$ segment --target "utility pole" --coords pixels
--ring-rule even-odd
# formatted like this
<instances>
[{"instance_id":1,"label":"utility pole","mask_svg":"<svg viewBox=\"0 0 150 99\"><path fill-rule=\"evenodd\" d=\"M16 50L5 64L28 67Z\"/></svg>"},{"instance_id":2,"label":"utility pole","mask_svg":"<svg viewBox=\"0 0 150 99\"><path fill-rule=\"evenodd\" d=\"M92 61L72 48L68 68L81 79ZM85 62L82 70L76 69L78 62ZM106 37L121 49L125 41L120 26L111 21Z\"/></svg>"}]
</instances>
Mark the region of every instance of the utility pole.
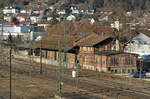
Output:
<instances>
[{"instance_id":1,"label":"utility pole","mask_svg":"<svg viewBox=\"0 0 150 99\"><path fill-rule=\"evenodd\" d=\"M30 30L29 43L30 47L29 45L30 49L29 47L29 58L30 62L29 73L31 83L32 81L32 68L33 70L32 65L32 60L33 62L32 57L33 59L32 52L32 32L31 34L32 30L31 32L31 27L30 25ZM30 24L31 26L31 21Z\"/></svg>"},{"instance_id":2,"label":"utility pole","mask_svg":"<svg viewBox=\"0 0 150 99\"><path fill-rule=\"evenodd\" d=\"M9 61L10 65L10 99L12 98L12 47L10 45L10 63Z\"/></svg>"},{"instance_id":3,"label":"utility pole","mask_svg":"<svg viewBox=\"0 0 150 99\"><path fill-rule=\"evenodd\" d=\"M67 44L67 35L66 31L67 33L66 28L66 18L68 14L69 16L70 12L70 3L66 3L68 2L65 0L65 4L67 4L65 7L65 11L66 15L64 17L64 68L66 66L67 67L67 71L68 71L68 67L67 64L68 66L67 61L67 46L66 48Z\"/></svg>"},{"instance_id":4,"label":"utility pole","mask_svg":"<svg viewBox=\"0 0 150 99\"><path fill-rule=\"evenodd\" d=\"M3 57L4 59L3 54L3 47L2 43L3 37L3 19L5 18L2 18L2 25L1 29L2 27L1 32L1 36L0 41L1 39L0 44L1 42L0 47L0 55L2 56L0 60L0 65L3 65Z\"/></svg>"},{"instance_id":5,"label":"utility pole","mask_svg":"<svg viewBox=\"0 0 150 99\"><path fill-rule=\"evenodd\" d=\"M29 73L31 83L32 81L32 50L31 45L32 47L32 42L30 42L30 48L29 52L30 64L30 72Z\"/></svg>"},{"instance_id":6,"label":"utility pole","mask_svg":"<svg viewBox=\"0 0 150 99\"><path fill-rule=\"evenodd\" d=\"M59 51L58 56L59 68L58 75L57 88L58 93L61 97L62 93L62 52L61 45L61 41L59 39L58 44L58 49Z\"/></svg>"},{"instance_id":7,"label":"utility pole","mask_svg":"<svg viewBox=\"0 0 150 99\"><path fill-rule=\"evenodd\" d=\"M12 41L12 37L10 33L8 40L8 44L10 44L9 57L9 64L10 68L9 66L10 70L10 73L9 71L10 77L9 79L10 83L9 81L10 87L10 99L12 98L12 48L13 44Z\"/></svg>"},{"instance_id":8,"label":"utility pole","mask_svg":"<svg viewBox=\"0 0 150 99\"><path fill-rule=\"evenodd\" d=\"M78 60L77 58L75 63L76 71L76 88L78 88ZM77 56L76 55L76 57L77 57Z\"/></svg>"},{"instance_id":9,"label":"utility pole","mask_svg":"<svg viewBox=\"0 0 150 99\"><path fill-rule=\"evenodd\" d=\"M44 73L43 72L42 67L42 39L41 37L40 44L40 74Z\"/></svg>"},{"instance_id":10,"label":"utility pole","mask_svg":"<svg viewBox=\"0 0 150 99\"><path fill-rule=\"evenodd\" d=\"M64 19L64 70L66 65L66 68L67 66L67 55L66 50L67 52L66 47L66 41L67 43L66 34L66 16ZM65 74L65 69L64 72ZM69 68L67 68L67 69L68 69Z\"/></svg>"},{"instance_id":11,"label":"utility pole","mask_svg":"<svg viewBox=\"0 0 150 99\"><path fill-rule=\"evenodd\" d=\"M141 77L142 74L142 61L143 63L142 58L141 56L140 63L140 77L139 77L141 80L142 76Z\"/></svg>"},{"instance_id":12,"label":"utility pole","mask_svg":"<svg viewBox=\"0 0 150 99\"><path fill-rule=\"evenodd\" d=\"M12 36L10 36L9 40L10 38L10 54L9 59L10 57L10 63L9 61L10 65L10 99L12 99L12 44L13 46L12 41ZM12 0L10 0L10 3L9 8L12 4ZM3 33L3 22L2 24L2 33ZM10 33L10 35L11 35L11 34ZM3 35L3 34L2 34L2 35Z\"/></svg>"}]
</instances>

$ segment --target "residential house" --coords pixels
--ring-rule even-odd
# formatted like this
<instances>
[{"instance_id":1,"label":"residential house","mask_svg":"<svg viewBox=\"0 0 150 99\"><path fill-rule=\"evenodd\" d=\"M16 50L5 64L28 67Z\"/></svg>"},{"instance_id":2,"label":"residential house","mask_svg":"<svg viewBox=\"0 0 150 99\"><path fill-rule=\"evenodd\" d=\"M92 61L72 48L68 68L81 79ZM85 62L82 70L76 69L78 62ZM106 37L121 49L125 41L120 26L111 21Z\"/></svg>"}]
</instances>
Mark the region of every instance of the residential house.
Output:
<instances>
[{"instance_id":1,"label":"residential house","mask_svg":"<svg viewBox=\"0 0 150 99\"><path fill-rule=\"evenodd\" d=\"M26 9L20 9L20 13L27 13Z\"/></svg>"},{"instance_id":2,"label":"residential house","mask_svg":"<svg viewBox=\"0 0 150 99\"><path fill-rule=\"evenodd\" d=\"M46 20L42 20L38 22L37 25L37 26L42 27L44 27L45 31L49 25L49 22Z\"/></svg>"},{"instance_id":3,"label":"residential house","mask_svg":"<svg viewBox=\"0 0 150 99\"><path fill-rule=\"evenodd\" d=\"M88 7L88 9L86 11L87 14L94 14L95 12L95 10L90 7Z\"/></svg>"},{"instance_id":4,"label":"residential house","mask_svg":"<svg viewBox=\"0 0 150 99\"><path fill-rule=\"evenodd\" d=\"M89 18L90 24L94 24L95 22L94 18L90 18L90 20Z\"/></svg>"},{"instance_id":5,"label":"residential house","mask_svg":"<svg viewBox=\"0 0 150 99\"><path fill-rule=\"evenodd\" d=\"M150 52L150 39L149 30L140 30L140 27L138 30L137 28L138 34L136 35L131 39L129 41L126 45L124 50L125 52L138 54L137 67L139 71L142 70L149 72L150 70L150 65L149 67L150 63L150 56L149 58Z\"/></svg>"},{"instance_id":6,"label":"residential house","mask_svg":"<svg viewBox=\"0 0 150 99\"><path fill-rule=\"evenodd\" d=\"M25 36L27 36L29 33L30 28L25 26L20 27L22 26L18 26L12 25L14 26L4 26L2 27L1 25L0 30L0 34L4 33L3 34L4 39L7 39L9 35L11 35L15 37L18 35Z\"/></svg>"},{"instance_id":7,"label":"residential house","mask_svg":"<svg viewBox=\"0 0 150 99\"><path fill-rule=\"evenodd\" d=\"M31 40L34 41L42 37L42 36L46 36L47 34L45 28L42 26L33 26L31 30Z\"/></svg>"},{"instance_id":8,"label":"residential house","mask_svg":"<svg viewBox=\"0 0 150 99\"><path fill-rule=\"evenodd\" d=\"M138 54L139 55L141 56L146 55L150 55L150 37L143 33L140 33L137 35L128 42L127 45L124 50L125 50L125 52Z\"/></svg>"},{"instance_id":9,"label":"residential house","mask_svg":"<svg viewBox=\"0 0 150 99\"><path fill-rule=\"evenodd\" d=\"M5 7L3 10L3 14L8 14L9 13L14 14L18 13L18 9L16 9L12 7Z\"/></svg>"},{"instance_id":10,"label":"residential house","mask_svg":"<svg viewBox=\"0 0 150 99\"><path fill-rule=\"evenodd\" d=\"M122 30L122 25L119 21L115 21L114 24L111 24L111 28L114 28L118 30L118 32L121 28Z\"/></svg>"},{"instance_id":11,"label":"residential house","mask_svg":"<svg viewBox=\"0 0 150 99\"><path fill-rule=\"evenodd\" d=\"M27 16L27 14L25 13L19 13L16 15L16 19L17 18L19 22L22 22L26 20Z\"/></svg>"},{"instance_id":12,"label":"residential house","mask_svg":"<svg viewBox=\"0 0 150 99\"><path fill-rule=\"evenodd\" d=\"M33 10L33 13L38 14L40 13L40 10L38 8L37 10Z\"/></svg>"},{"instance_id":13,"label":"residential house","mask_svg":"<svg viewBox=\"0 0 150 99\"><path fill-rule=\"evenodd\" d=\"M70 9L72 14L79 14L80 12L79 8L75 6L71 6L71 8Z\"/></svg>"},{"instance_id":14,"label":"residential house","mask_svg":"<svg viewBox=\"0 0 150 99\"><path fill-rule=\"evenodd\" d=\"M126 16L130 17L131 15L132 17L132 12L130 11L131 12L126 12Z\"/></svg>"},{"instance_id":15,"label":"residential house","mask_svg":"<svg viewBox=\"0 0 150 99\"><path fill-rule=\"evenodd\" d=\"M71 21L75 21L76 19L77 18L73 15L69 15L66 19L66 20Z\"/></svg>"},{"instance_id":16,"label":"residential house","mask_svg":"<svg viewBox=\"0 0 150 99\"><path fill-rule=\"evenodd\" d=\"M51 16L48 16L47 19L47 21L49 21L53 19Z\"/></svg>"},{"instance_id":17,"label":"residential house","mask_svg":"<svg viewBox=\"0 0 150 99\"><path fill-rule=\"evenodd\" d=\"M5 14L4 16L4 20L9 21L7 22L11 22L13 14Z\"/></svg>"},{"instance_id":18,"label":"residential house","mask_svg":"<svg viewBox=\"0 0 150 99\"><path fill-rule=\"evenodd\" d=\"M58 9L57 12L59 15L63 15L66 14L65 7L66 6L62 5L59 7L59 11Z\"/></svg>"},{"instance_id":19,"label":"residential house","mask_svg":"<svg viewBox=\"0 0 150 99\"><path fill-rule=\"evenodd\" d=\"M32 22L33 23L37 23L40 19L40 17L41 19L40 14L31 14L30 19Z\"/></svg>"}]
</instances>

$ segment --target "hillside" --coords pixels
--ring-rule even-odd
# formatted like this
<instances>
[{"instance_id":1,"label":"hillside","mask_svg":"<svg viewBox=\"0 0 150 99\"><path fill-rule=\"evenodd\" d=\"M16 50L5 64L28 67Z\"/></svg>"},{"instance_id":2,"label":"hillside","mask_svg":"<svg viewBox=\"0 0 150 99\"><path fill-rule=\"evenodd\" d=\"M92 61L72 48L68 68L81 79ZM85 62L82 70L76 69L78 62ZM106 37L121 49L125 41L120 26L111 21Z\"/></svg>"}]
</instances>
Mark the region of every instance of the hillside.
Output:
<instances>
[{"instance_id":1,"label":"hillside","mask_svg":"<svg viewBox=\"0 0 150 99\"><path fill-rule=\"evenodd\" d=\"M53 4L57 2L59 2L64 3L65 1L71 3L69 4L81 5L87 7L89 6L93 8L111 8L109 9L113 8L118 7L118 6L123 9L127 11L132 10L142 10L149 9L150 7L150 0L50 0L48 1L52 3L50 4Z\"/></svg>"},{"instance_id":2,"label":"hillside","mask_svg":"<svg viewBox=\"0 0 150 99\"><path fill-rule=\"evenodd\" d=\"M40 1L45 2L47 1L47 4L50 5L55 5L57 2L57 4L70 3L70 4L80 6L82 8L88 7L95 8L100 8L115 9L117 7L118 7L126 11L135 10L142 10L149 9L150 7L150 0L42 0ZM19 6L24 5L27 1L32 2L36 2L41 0L13 0L12 1L13 5L15 5ZM2 8L4 6L9 4L11 0L1 0L0 3L0 8Z\"/></svg>"}]
</instances>

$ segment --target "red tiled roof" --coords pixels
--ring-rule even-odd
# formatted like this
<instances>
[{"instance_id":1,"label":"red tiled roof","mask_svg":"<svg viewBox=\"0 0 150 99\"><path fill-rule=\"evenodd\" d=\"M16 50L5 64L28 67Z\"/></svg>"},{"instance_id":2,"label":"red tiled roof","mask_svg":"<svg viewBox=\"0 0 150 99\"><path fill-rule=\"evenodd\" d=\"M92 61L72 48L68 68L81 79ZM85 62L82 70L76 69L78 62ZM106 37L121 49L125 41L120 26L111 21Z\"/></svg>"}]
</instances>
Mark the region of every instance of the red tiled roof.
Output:
<instances>
[{"instance_id":1,"label":"red tiled roof","mask_svg":"<svg viewBox=\"0 0 150 99\"><path fill-rule=\"evenodd\" d=\"M6 22L5 25L9 25L10 26L15 24L12 22Z\"/></svg>"},{"instance_id":2,"label":"red tiled roof","mask_svg":"<svg viewBox=\"0 0 150 99\"><path fill-rule=\"evenodd\" d=\"M17 16L27 17L25 16L28 14L24 13L18 13Z\"/></svg>"},{"instance_id":3,"label":"red tiled roof","mask_svg":"<svg viewBox=\"0 0 150 99\"><path fill-rule=\"evenodd\" d=\"M33 13L31 16L36 16L37 17L41 15L39 14Z\"/></svg>"}]
</instances>

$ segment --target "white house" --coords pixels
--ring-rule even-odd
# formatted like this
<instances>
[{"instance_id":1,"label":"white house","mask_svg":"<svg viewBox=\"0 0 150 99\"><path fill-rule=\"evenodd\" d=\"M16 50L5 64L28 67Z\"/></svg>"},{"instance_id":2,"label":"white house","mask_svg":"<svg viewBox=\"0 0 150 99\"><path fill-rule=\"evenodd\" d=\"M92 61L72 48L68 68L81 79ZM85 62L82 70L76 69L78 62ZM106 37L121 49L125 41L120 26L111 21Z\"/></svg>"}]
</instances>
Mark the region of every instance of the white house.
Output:
<instances>
[{"instance_id":1,"label":"white house","mask_svg":"<svg viewBox=\"0 0 150 99\"><path fill-rule=\"evenodd\" d=\"M56 12L58 13L57 14L61 15L66 14L65 10L60 10Z\"/></svg>"},{"instance_id":2,"label":"white house","mask_svg":"<svg viewBox=\"0 0 150 99\"><path fill-rule=\"evenodd\" d=\"M111 24L111 28L115 28L119 31L121 28L122 30L122 25L119 21L115 21L115 22Z\"/></svg>"},{"instance_id":3,"label":"white house","mask_svg":"<svg viewBox=\"0 0 150 99\"><path fill-rule=\"evenodd\" d=\"M80 10L80 14L84 14L86 12L84 10Z\"/></svg>"},{"instance_id":4,"label":"white house","mask_svg":"<svg viewBox=\"0 0 150 99\"><path fill-rule=\"evenodd\" d=\"M15 14L19 11L18 10L12 7L5 7L3 10L3 14L11 13Z\"/></svg>"},{"instance_id":5,"label":"white house","mask_svg":"<svg viewBox=\"0 0 150 99\"><path fill-rule=\"evenodd\" d=\"M47 17L47 21L49 21L53 19L52 17Z\"/></svg>"},{"instance_id":6,"label":"white house","mask_svg":"<svg viewBox=\"0 0 150 99\"><path fill-rule=\"evenodd\" d=\"M52 11L54 11L54 6L50 6L49 9Z\"/></svg>"},{"instance_id":7,"label":"white house","mask_svg":"<svg viewBox=\"0 0 150 99\"><path fill-rule=\"evenodd\" d=\"M90 18L90 20L89 18L90 24L94 24L95 22L94 18Z\"/></svg>"},{"instance_id":8,"label":"white house","mask_svg":"<svg viewBox=\"0 0 150 99\"><path fill-rule=\"evenodd\" d=\"M32 22L33 23L37 23L40 19L40 14L32 14L30 17L30 19Z\"/></svg>"},{"instance_id":9,"label":"white house","mask_svg":"<svg viewBox=\"0 0 150 99\"><path fill-rule=\"evenodd\" d=\"M80 12L80 11L76 6L72 6L70 9L73 15L74 14L79 14Z\"/></svg>"},{"instance_id":10,"label":"white house","mask_svg":"<svg viewBox=\"0 0 150 99\"><path fill-rule=\"evenodd\" d=\"M132 14L132 12L126 12L126 16L131 16Z\"/></svg>"},{"instance_id":11,"label":"white house","mask_svg":"<svg viewBox=\"0 0 150 99\"><path fill-rule=\"evenodd\" d=\"M130 53L134 53L140 55L140 56L145 55L150 55L150 37L149 37L142 33L139 34L135 37L129 42L128 42L127 46L126 46L124 51Z\"/></svg>"},{"instance_id":12,"label":"white house","mask_svg":"<svg viewBox=\"0 0 150 99\"><path fill-rule=\"evenodd\" d=\"M21 26L23 27L19 26L14 26L16 25L12 26L3 26L5 27L0 26L0 35L1 33L6 40L7 38L11 33L12 36L23 35L23 36L29 33L30 29L30 28L26 26ZM3 29L3 33L2 31Z\"/></svg>"},{"instance_id":13,"label":"white house","mask_svg":"<svg viewBox=\"0 0 150 99\"><path fill-rule=\"evenodd\" d=\"M11 22L12 18L13 15L11 14L5 14L4 16L4 20L9 21L7 22Z\"/></svg>"},{"instance_id":14,"label":"white house","mask_svg":"<svg viewBox=\"0 0 150 99\"><path fill-rule=\"evenodd\" d=\"M75 21L76 19L77 18L73 15L69 15L66 19L66 20L71 21Z\"/></svg>"},{"instance_id":15,"label":"white house","mask_svg":"<svg viewBox=\"0 0 150 99\"><path fill-rule=\"evenodd\" d=\"M20 13L27 13L26 9L22 9L21 8Z\"/></svg>"},{"instance_id":16,"label":"white house","mask_svg":"<svg viewBox=\"0 0 150 99\"><path fill-rule=\"evenodd\" d=\"M40 10L33 10L33 13L38 14L40 14Z\"/></svg>"}]
</instances>

